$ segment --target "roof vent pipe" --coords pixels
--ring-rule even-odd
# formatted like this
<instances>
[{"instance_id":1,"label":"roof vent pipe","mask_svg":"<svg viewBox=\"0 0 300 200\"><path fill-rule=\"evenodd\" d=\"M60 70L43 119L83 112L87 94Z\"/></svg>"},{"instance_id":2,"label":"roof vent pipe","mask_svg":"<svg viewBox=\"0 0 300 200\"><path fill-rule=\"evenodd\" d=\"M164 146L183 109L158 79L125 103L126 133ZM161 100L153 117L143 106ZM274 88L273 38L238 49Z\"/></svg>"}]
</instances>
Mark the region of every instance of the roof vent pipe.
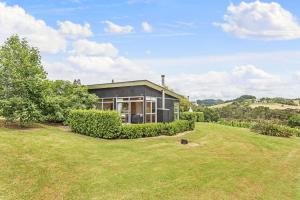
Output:
<instances>
[{"instance_id":1,"label":"roof vent pipe","mask_svg":"<svg viewBox=\"0 0 300 200\"><path fill-rule=\"evenodd\" d=\"M163 88L162 93L162 108L164 111L165 107L165 91ZM161 79L162 83L161 83L164 89L165 85L165 75L161 75Z\"/></svg>"},{"instance_id":2,"label":"roof vent pipe","mask_svg":"<svg viewBox=\"0 0 300 200\"><path fill-rule=\"evenodd\" d=\"M165 75L161 75L161 84L164 88L165 86Z\"/></svg>"}]
</instances>

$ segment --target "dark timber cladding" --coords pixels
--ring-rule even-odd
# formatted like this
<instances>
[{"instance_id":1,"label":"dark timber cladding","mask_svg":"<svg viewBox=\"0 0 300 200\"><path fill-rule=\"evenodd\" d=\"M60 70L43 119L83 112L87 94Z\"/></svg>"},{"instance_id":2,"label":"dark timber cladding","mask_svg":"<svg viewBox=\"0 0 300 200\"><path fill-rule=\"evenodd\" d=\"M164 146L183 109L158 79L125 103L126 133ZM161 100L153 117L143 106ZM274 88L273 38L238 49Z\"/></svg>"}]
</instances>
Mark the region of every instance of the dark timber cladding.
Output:
<instances>
[{"instance_id":1,"label":"dark timber cladding","mask_svg":"<svg viewBox=\"0 0 300 200\"><path fill-rule=\"evenodd\" d=\"M99 109L112 109L117 110L120 114L124 123L136 123L159 122L169 122L178 119L179 115L179 100L182 96L164 87L145 80L139 81L119 82L106 84L88 85L89 92L97 95L101 99L99 105ZM165 107L162 103L165 102ZM163 97L165 99L163 102Z\"/></svg>"}]
</instances>

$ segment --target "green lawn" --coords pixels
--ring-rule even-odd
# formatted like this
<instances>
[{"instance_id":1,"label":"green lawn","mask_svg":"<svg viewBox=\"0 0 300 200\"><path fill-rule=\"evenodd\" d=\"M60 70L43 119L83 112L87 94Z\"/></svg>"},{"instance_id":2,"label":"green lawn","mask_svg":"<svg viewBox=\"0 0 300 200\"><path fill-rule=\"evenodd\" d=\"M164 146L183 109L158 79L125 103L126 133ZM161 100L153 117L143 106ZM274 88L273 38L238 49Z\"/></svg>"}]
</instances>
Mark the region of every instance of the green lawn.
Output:
<instances>
[{"instance_id":1,"label":"green lawn","mask_svg":"<svg viewBox=\"0 0 300 200\"><path fill-rule=\"evenodd\" d=\"M300 199L300 138L279 138L254 134L245 129L222 126L213 124L198 123L195 131L184 136L178 137L164 137L130 140L104 140L92 138L67 132L58 127L44 126L28 130L17 130L0 128L0 200L14 199L142 199L281 199ZM185 146L181 145L177 142L183 137L199 145Z\"/></svg>"}]
</instances>

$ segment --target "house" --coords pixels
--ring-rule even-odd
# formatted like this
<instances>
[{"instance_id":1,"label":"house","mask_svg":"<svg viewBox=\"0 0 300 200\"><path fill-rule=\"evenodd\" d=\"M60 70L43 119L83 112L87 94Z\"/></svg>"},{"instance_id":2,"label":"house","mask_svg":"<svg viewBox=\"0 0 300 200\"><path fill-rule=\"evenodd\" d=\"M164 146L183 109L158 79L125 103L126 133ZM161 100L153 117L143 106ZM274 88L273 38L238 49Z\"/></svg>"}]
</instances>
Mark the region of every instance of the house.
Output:
<instances>
[{"instance_id":1,"label":"house","mask_svg":"<svg viewBox=\"0 0 300 200\"><path fill-rule=\"evenodd\" d=\"M88 85L89 92L97 95L101 99L97 107L97 108L103 110L115 110L119 112L122 119L123 123L132 123L136 124L141 123L170 122L179 119L179 99L183 97L169 89L165 86L164 74L162 77L162 85L158 85L147 80L142 80L122 82L116 82L112 81L112 83L102 84Z\"/></svg>"}]
</instances>

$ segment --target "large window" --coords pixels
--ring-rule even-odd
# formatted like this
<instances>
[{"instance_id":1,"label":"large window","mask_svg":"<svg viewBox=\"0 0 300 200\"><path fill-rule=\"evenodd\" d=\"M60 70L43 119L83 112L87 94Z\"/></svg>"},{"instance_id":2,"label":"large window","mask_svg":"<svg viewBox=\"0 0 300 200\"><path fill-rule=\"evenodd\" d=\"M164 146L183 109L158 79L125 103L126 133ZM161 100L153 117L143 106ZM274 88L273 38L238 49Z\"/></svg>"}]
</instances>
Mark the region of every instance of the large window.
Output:
<instances>
[{"instance_id":1,"label":"large window","mask_svg":"<svg viewBox=\"0 0 300 200\"><path fill-rule=\"evenodd\" d=\"M121 116L122 122L125 123L133 123L137 124L139 123L143 123L144 119L143 115L144 111L144 103L143 105L144 98L142 97L125 97L123 98L117 98L117 109Z\"/></svg>"},{"instance_id":2,"label":"large window","mask_svg":"<svg viewBox=\"0 0 300 200\"><path fill-rule=\"evenodd\" d=\"M179 113L180 107L178 102L174 102L174 120L179 120Z\"/></svg>"},{"instance_id":3,"label":"large window","mask_svg":"<svg viewBox=\"0 0 300 200\"><path fill-rule=\"evenodd\" d=\"M157 122L157 98L150 97L146 97L146 117L145 122L148 123L153 123Z\"/></svg>"},{"instance_id":4,"label":"large window","mask_svg":"<svg viewBox=\"0 0 300 200\"><path fill-rule=\"evenodd\" d=\"M114 99L112 98L103 98L101 99L100 100L100 101L97 107L97 109L104 110L114 110Z\"/></svg>"}]
</instances>

